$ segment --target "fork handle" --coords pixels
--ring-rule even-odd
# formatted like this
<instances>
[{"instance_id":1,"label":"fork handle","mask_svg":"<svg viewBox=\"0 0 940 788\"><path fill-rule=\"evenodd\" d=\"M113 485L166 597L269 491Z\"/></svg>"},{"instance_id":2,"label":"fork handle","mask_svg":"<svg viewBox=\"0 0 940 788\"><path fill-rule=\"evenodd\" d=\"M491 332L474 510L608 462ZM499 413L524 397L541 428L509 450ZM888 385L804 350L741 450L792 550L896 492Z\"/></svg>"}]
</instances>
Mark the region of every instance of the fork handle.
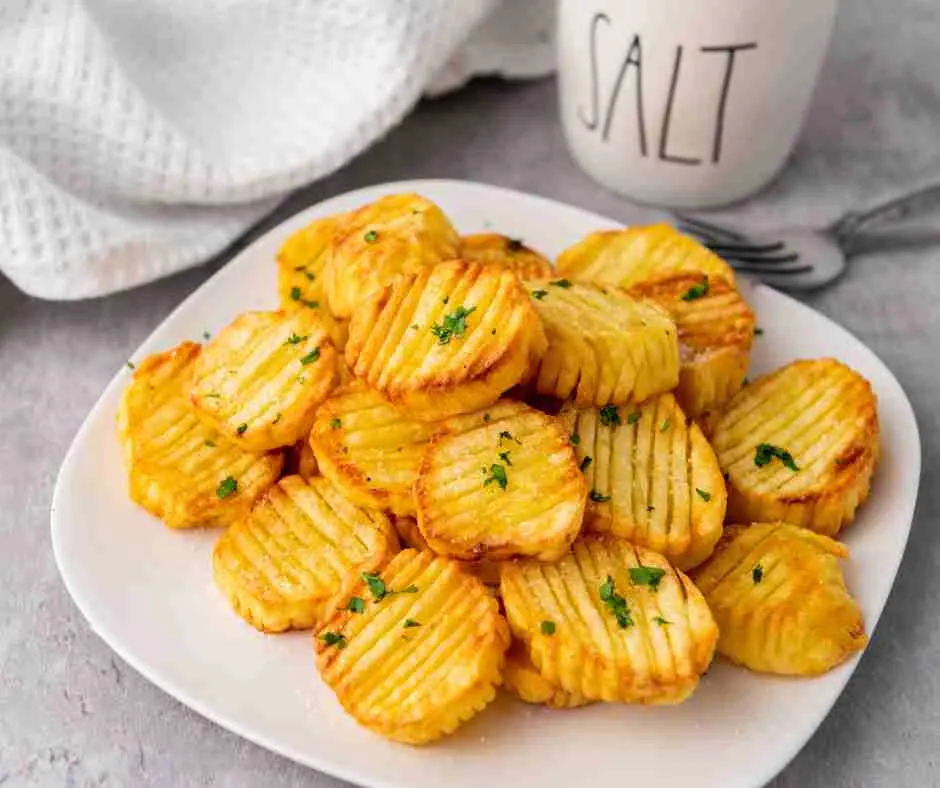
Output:
<instances>
[{"instance_id":1,"label":"fork handle","mask_svg":"<svg viewBox=\"0 0 940 788\"><path fill-rule=\"evenodd\" d=\"M834 223L830 229L842 243L849 243L858 232L874 223L905 218L914 214L922 213L940 204L940 184L935 184L897 197L863 211L848 213Z\"/></svg>"}]
</instances>

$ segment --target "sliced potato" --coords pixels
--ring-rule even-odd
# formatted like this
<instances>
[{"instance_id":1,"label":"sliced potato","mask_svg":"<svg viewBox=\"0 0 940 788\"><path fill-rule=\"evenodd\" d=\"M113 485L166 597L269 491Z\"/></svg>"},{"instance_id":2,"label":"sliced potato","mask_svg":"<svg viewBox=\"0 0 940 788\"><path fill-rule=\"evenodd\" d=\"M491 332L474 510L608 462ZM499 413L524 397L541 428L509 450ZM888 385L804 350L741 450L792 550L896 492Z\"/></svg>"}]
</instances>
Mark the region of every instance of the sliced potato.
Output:
<instances>
[{"instance_id":1,"label":"sliced potato","mask_svg":"<svg viewBox=\"0 0 940 788\"><path fill-rule=\"evenodd\" d=\"M282 453L249 454L224 438L219 432L198 419L188 397L200 349L198 343L186 342L171 350L152 355L137 365L130 384L123 394L118 415L118 431L129 474L130 498L173 528L204 526L226 526L244 516L258 497L277 480L283 463Z\"/></svg>"},{"instance_id":2,"label":"sliced potato","mask_svg":"<svg viewBox=\"0 0 940 788\"><path fill-rule=\"evenodd\" d=\"M233 442L249 451L262 451L291 444L306 436L312 425L317 405L325 399L334 385L336 374L336 353L322 323L312 311L280 312L248 312L239 316L206 346L195 367L191 397L199 416Z\"/></svg>"},{"instance_id":3,"label":"sliced potato","mask_svg":"<svg viewBox=\"0 0 940 788\"><path fill-rule=\"evenodd\" d=\"M768 375L760 377L737 394L715 424L711 439L729 486L728 515L732 522L763 522L786 521L832 537L853 520L857 508L867 497L880 450L877 404L870 385L861 375L834 359L795 361Z\"/></svg>"},{"instance_id":4,"label":"sliced potato","mask_svg":"<svg viewBox=\"0 0 940 788\"><path fill-rule=\"evenodd\" d=\"M462 559L503 559L518 555L554 560L566 552L581 529L587 489L566 433L556 419L519 402L504 400L481 412L448 420L443 426L445 434L436 438L424 455L414 489L419 528L428 545L438 553Z\"/></svg>"},{"instance_id":5,"label":"sliced potato","mask_svg":"<svg viewBox=\"0 0 940 788\"><path fill-rule=\"evenodd\" d=\"M495 688L500 682L510 634L496 602L479 580L462 570L457 562L430 553L407 549L396 555L380 574L366 576L354 585L319 632L316 643L318 668L325 683L335 692L340 703L359 723L388 738L411 744L423 744L450 733L486 706L495 697Z\"/></svg>"},{"instance_id":6,"label":"sliced potato","mask_svg":"<svg viewBox=\"0 0 940 788\"><path fill-rule=\"evenodd\" d=\"M756 317L732 284L724 280L697 273L684 273L642 282L632 286L629 291L634 297L652 300L667 311L677 324L681 363L679 381L675 394L685 412L694 419L721 409L741 388L748 369Z\"/></svg>"},{"instance_id":7,"label":"sliced potato","mask_svg":"<svg viewBox=\"0 0 940 788\"><path fill-rule=\"evenodd\" d=\"M677 273L702 273L735 284L733 269L721 258L693 238L681 233L669 224L656 224L592 233L563 252L555 262L559 272L577 281L606 283L629 287L642 281Z\"/></svg>"},{"instance_id":8,"label":"sliced potato","mask_svg":"<svg viewBox=\"0 0 940 788\"><path fill-rule=\"evenodd\" d=\"M393 522L401 542L404 546L422 550L431 550L420 530L415 518L407 516L393 516ZM487 559L481 559L470 561L460 561L461 566L467 571L475 576L488 586L498 586L499 582L501 562Z\"/></svg>"},{"instance_id":9,"label":"sliced potato","mask_svg":"<svg viewBox=\"0 0 940 788\"><path fill-rule=\"evenodd\" d=\"M416 511L412 490L422 457L431 439L440 428L440 423L417 421L392 404L379 392L358 381L339 390L319 407L310 436L310 442L322 474L328 477L359 505L389 510L397 515L414 515Z\"/></svg>"},{"instance_id":10,"label":"sliced potato","mask_svg":"<svg viewBox=\"0 0 940 788\"><path fill-rule=\"evenodd\" d=\"M690 580L658 554L611 535L588 535L576 540L571 553L552 565L528 559L505 563L502 571L501 594L514 636L524 643L535 667L548 682L586 699L653 704L678 703L690 696L711 662L719 633L705 600Z\"/></svg>"},{"instance_id":11,"label":"sliced potato","mask_svg":"<svg viewBox=\"0 0 940 788\"><path fill-rule=\"evenodd\" d=\"M832 539L787 523L764 523L747 526L729 526L713 557L693 574L695 582L704 595L721 629L717 651L735 662L756 671L787 675L812 676L824 673L864 647L867 642L861 611L846 587L839 561L848 557L848 548Z\"/></svg>"},{"instance_id":12,"label":"sliced potato","mask_svg":"<svg viewBox=\"0 0 940 788\"><path fill-rule=\"evenodd\" d=\"M346 358L355 375L386 394L394 403L403 406L413 418L431 421L456 414L472 412L495 402L504 391L528 379L545 348L545 338L540 322L518 278L505 268L451 261L414 274L398 276L393 283L373 293L357 311L351 323Z\"/></svg>"},{"instance_id":13,"label":"sliced potato","mask_svg":"<svg viewBox=\"0 0 940 788\"><path fill-rule=\"evenodd\" d=\"M249 515L226 530L216 544L213 553L213 574L217 585L239 615L260 631L272 633L312 627L322 619L330 602L347 587L360 572L371 571L388 560L398 550L398 540L386 516L379 512L358 507L343 496L332 483L321 477L306 481L299 475L284 477L260 499Z\"/></svg>"},{"instance_id":14,"label":"sliced potato","mask_svg":"<svg viewBox=\"0 0 940 788\"><path fill-rule=\"evenodd\" d=\"M664 394L636 406L579 409L567 404L560 415L571 438L590 491L585 522L587 530L624 537L633 543L661 553L678 568L687 569L704 561L711 553L722 532L728 494L716 456L698 426L689 423L672 394Z\"/></svg>"},{"instance_id":15,"label":"sliced potato","mask_svg":"<svg viewBox=\"0 0 940 788\"><path fill-rule=\"evenodd\" d=\"M416 194L397 194L384 197L349 214L338 226L326 275L327 290L331 312L341 318L350 318L368 294L386 284L398 273L408 274L458 256L460 239L456 231L439 207Z\"/></svg>"},{"instance_id":16,"label":"sliced potato","mask_svg":"<svg viewBox=\"0 0 940 788\"><path fill-rule=\"evenodd\" d=\"M544 324L549 347L542 360L535 380L538 393L562 399L573 397L578 405L583 406L639 401L675 387L679 377L679 356L676 326L666 313L654 305L635 300L616 287L587 284L573 284L565 279L528 282L535 307Z\"/></svg>"},{"instance_id":17,"label":"sliced potato","mask_svg":"<svg viewBox=\"0 0 940 788\"><path fill-rule=\"evenodd\" d=\"M591 702L579 694L567 692L549 681L536 669L529 656L525 645L516 639L507 652L504 673L504 687L526 703L539 704L558 709L573 708L585 705Z\"/></svg>"},{"instance_id":18,"label":"sliced potato","mask_svg":"<svg viewBox=\"0 0 940 788\"><path fill-rule=\"evenodd\" d=\"M511 269L521 280L549 278L552 273L552 266L545 257L536 251L526 246L519 240L495 233L482 233L465 236L461 239L460 257L465 261L486 264L496 264Z\"/></svg>"},{"instance_id":19,"label":"sliced potato","mask_svg":"<svg viewBox=\"0 0 940 788\"><path fill-rule=\"evenodd\" d=\"M316 459L308 440L300 440L286 450L286 461L283 471L285 476L298 475L308 481L320 475Z\"/></svg>"}]
</instances>

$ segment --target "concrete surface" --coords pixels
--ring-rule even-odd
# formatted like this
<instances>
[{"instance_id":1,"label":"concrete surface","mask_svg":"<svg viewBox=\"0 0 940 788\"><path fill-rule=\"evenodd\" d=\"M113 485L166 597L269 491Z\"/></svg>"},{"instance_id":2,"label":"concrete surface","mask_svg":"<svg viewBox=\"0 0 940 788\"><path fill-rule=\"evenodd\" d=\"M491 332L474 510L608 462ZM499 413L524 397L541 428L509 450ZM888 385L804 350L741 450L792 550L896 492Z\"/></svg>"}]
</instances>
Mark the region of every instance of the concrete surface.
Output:
<instances>
[{"instance_id":1,"label":"concrete surface","mask_svg":"<svg viewBox=\"0 0 940 788\"><path fill-rule=\"evenodd\" d=\"M31 300L0 281L0 785L103 785L336 786L340 783L285 760L216 727L167 696L122 663L87 627L59 580L50 547L48 509L58 466L77 428L110 377L154 327L181 300L223 263L224 259L151 286L99 301L58 305ZM911 396L923 434L925 467L921 498L907 557L872 645L839 703L807 747L773 784L778 788L940 785L940 539L934 532L940 510L940 374L937 366L940 313L939 249L886 253L856 259L844 281L805 300L855 333L886 361ZM858 0L843 5L834 43L805 133L787 170L765 193L748 203L718 214L755 225L825 222L843 210L940 177L940 60L936 56L940 17L934 0L907 0L892 4ZM432 176L477 179L554 197L629 221L650 220L658 213L632 205L592 184L568 158L556 118L553 82L520 85L481 82L454 96L423 104L398 130L348 168L292 197L265 226L321 198L361 185L393 179Z\"/></svg>"}]
</instances>

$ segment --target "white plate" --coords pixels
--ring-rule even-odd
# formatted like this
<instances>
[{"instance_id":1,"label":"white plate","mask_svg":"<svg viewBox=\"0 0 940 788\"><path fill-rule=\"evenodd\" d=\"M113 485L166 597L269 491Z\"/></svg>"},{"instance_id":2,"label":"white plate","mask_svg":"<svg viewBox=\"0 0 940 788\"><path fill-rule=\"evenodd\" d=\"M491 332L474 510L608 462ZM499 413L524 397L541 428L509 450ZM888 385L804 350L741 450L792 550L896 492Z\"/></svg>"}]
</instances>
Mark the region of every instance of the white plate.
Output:
<instances>
[{"instance_id":1,"label":"white plate","mask_svg":"<svg viewBox=\"0 0 940 788\"><path fill-rule=\"evenodd\" d=\"M792 680L758 675L717 662L690 701L673 709L602 705L562 712L533 708L502 698L449 740L417 749L390 743L355 725L316 676L309 633L263 637L236 616L212 584L209 557L215 532L173 533L129 501L114 425L116 407L129 373L120 370L82 426L60 470L52 507L52 536L56 558L67 588L93 628L123 659L164 690L215 722L265 747L320 770L366 785L429 788L489 785L538 786L612 785L629 781L665 788L684 786L758 786L771 779L797 753L825 717L858 663L856 658L817 680ZM765 333L756 339L753 368L758 373L800 357L836 356L868 377L878 395L884 452L871 497L845 538L852 553L845 572L872 632L888 596L910 531L920 474L921 452L916 420L903 390L884 364L853 336L818 313L780 293L758 285L749 296ZM552 201L494 187L454 181L416 181L372 187L336 197L300 213L252 244L190 297L144 342L134 358L219 330L239 311L276 305L274 253L288 234L316 217L355 207L388 192L417 191L440 204L463 233L493 229L523 239L551 257L593 229L617 225L609 219Z\"/></svg>"}]
</instances>

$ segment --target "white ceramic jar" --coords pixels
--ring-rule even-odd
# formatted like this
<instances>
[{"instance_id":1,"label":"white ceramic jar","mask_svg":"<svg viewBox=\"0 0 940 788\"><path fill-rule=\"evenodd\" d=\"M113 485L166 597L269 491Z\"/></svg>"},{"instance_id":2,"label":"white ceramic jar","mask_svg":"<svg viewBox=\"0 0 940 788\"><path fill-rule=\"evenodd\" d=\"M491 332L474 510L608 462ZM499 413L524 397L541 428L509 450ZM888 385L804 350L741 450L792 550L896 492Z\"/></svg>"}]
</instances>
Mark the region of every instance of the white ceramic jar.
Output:
<instances>
[{"instance_id":1,"label":"white ceramic jar","mask_svg":"<svg viewBox=\"0 0 940 788\"><path fill-rule=\"evenodd\" d=\"M675 207L704 207L733 202L761 189L782 168L799 135L829 40L838 0L559 0L557 43L561 118L566 140L578 164L601 184L640 201Z\"/></svg>"}]
</instances>

